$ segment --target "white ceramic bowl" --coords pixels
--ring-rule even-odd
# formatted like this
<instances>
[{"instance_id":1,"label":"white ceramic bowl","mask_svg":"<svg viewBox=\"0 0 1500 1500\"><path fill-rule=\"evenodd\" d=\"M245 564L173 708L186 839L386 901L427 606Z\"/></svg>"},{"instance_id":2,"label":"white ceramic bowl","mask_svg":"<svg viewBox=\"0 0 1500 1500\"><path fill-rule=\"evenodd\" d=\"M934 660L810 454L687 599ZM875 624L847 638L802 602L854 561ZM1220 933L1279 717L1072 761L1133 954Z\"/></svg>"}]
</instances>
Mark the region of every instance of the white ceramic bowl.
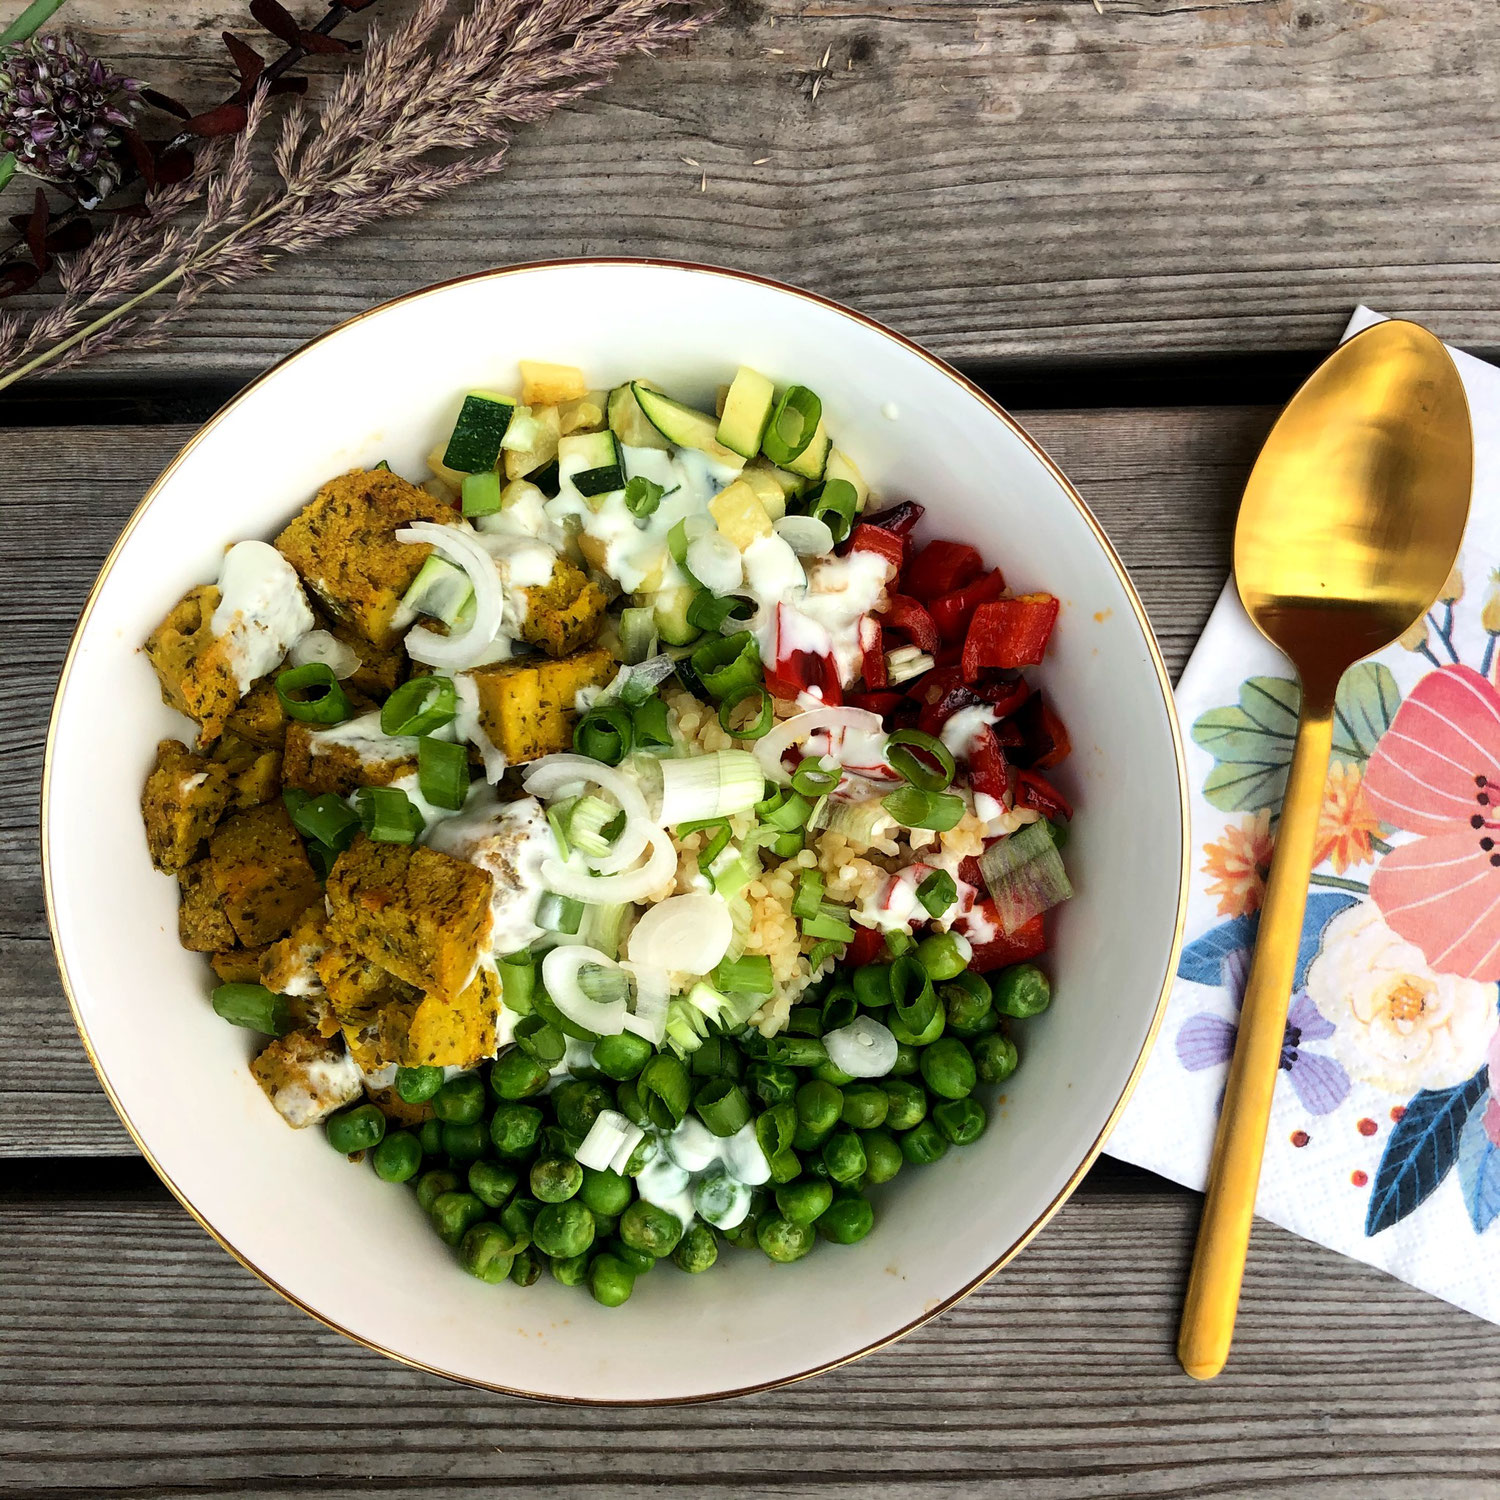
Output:
<instances>
[{"instance_id":1,"label":"white ceramic bowl","mask_svg":"<svg viewBox=\"0 0 1500 1500\"><path fill-rule=\"evenodd\" d=\"M1096 522L1056 468L1011 419L951 369L865 317L780 285L704 267L596 260L515 268L420 291L352 320L281 363L216 416L165 470L127 526L88 602L63 673L49 738L43 812L46 889L57 955L84 1044L131 1135L180 1200L220 1242L282 1293L348 1336L418 1366L494 1388L559 1400L634 1403L702 1399L763 1388L831 1367L907 1332L969 1291L1019 1249L1063 1201L1091 1162L1146 1056L1175 962L1186 876L1182 759L1167 679L1137 596ZM139 644L186 588L213 577L223 547L241 537L271 537L329 476L382 459L416 474L463 388L514 384L518 357L578 363L598 386L643 373L703 405L738 362L818 390L832 429L886 502L910 496L928 507L926 533L972 540L1015 587L1059 593L1065 608L1040 678L1071 729L1075 751L1058 780L1079 807L1067 858L1078 895L1052 919L1054 1007L1022 1028L1023 1061L981 1142L879 1190L877 1229L857 1247L826 1247L792 1267L729 1251L711 1274L690 1279L669 1269L641 1279L630 1305L613 1312L546 1280L526 1292L469 1279L433 1235L411 1195L330 1152L320 1130L287 1130L246 1070L256 1040L219 1020L206 1003L207 965L176 942L176 883L150 870L138 800L157 739L187 728L161 701Z\"/></svg>"}]
</instances>

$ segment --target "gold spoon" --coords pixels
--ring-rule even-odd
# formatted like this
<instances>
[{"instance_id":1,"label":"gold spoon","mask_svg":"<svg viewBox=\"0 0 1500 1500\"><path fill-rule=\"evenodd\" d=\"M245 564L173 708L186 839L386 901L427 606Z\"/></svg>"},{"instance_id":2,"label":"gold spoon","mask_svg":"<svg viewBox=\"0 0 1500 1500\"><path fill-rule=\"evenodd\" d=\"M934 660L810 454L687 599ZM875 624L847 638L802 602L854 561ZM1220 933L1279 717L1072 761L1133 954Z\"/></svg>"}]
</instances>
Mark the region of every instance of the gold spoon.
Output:
<instances>
[{"instance_id":1,"label":"gold spoon","mask_svg":"<svg viewBox=\"0 0 1500 1500\"><path fill-rule=\"evenodd\" d=\"M1223 1370L1232 1338L1313 860L1319 814L1331 752L1335 693L1345 670L1395 640L1428 611L1454 565L1468 512L1472 475L1472 441L1466 397L1455 365L1440 340L1409 321L1385 321L1346 341L1302 386L1275 424L1248 481L1235 529L1234 568L1240 597L1255 626L1292 661L1302 685L1299 726L1219 1123L1179 1335L1178 1356L1187 1374L1206 1381Z\"/></svg>"}]
</instances>

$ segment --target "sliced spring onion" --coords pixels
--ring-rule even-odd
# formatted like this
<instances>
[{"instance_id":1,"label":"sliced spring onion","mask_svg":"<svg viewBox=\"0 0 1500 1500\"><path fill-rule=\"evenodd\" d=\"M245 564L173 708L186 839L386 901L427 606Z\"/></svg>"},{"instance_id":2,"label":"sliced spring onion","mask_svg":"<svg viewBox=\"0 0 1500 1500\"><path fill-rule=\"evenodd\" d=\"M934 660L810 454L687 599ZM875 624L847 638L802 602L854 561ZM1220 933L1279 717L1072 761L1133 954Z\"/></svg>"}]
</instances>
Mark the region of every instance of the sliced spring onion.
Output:
<instances>
[{"instance_id":1,"label":"sliced spring onion","mask_svg":"<svg viewBox=\"0 0 1500 1500\"><path fill-rule=\"evenodd\" d=\"M849 840L868 845L874 843L894 822L878 798L867 798L852 802L828 798L820 805L823 813L822 826L830 831L844 834Z\"/></svg>"},{"instance_id":2,"label":"sliced spring onion","mask_svg":"<svg viewBox=\"0 0 1500 1500\"><path fill-rule=\"evenodd\" d=\"M793 915L800 919L812 918L822 910L825 885L824 876L817 869L803 870L799 876L792 908Z\"/></svg>"},{"instance_id":3,"label":"sliced spring onion","mask_svg":"<svg viewBox=\"0 0 1500 1500\"><path fill-rule=\"evenodd\" d=\"M886 673L889 685L893 687L899 684L922 676L936 666L935 658L917 647L907 645L885 653Z\"/></svg>"},{"instance_id":4,"label":"sliced spring onion","mask_svg":"<svg viewBox=\"0 0 1500 1500\"><path fill-rule=\"evenodd\" d=\"M779 858L786 859L794 857L805 847L805 832L799 828L785 833L778 834L769 846Z\"/></svg>"},{"instance_id":5,"label":"sliced spring onion","mask_svg":"<svg viewBox=\"0 0 1500 1500\"><path fill-rule=\"evenodd\" d=\"M624 503L632 515L643 520L653 515L668 492L663 486L641 475L629 477L624 489Z\"/></svg>"},{"instance_id":6,"label":"sliced spring onion","mask_svg":"<svg viewBox=\"0 0 1500 1500\"><path fill-rule=\"evenodd\" d=\"M723 992L767 997L775 991L770 956L763 955L744 955L734 960L723 960L714 971L714 985Z\"/></svg>"},{"instance_id":7,"label":"sliced spring onion","mask_svg":"<svg viewBox=\"0 0 1500 1500\"><path fill-rule=\"evenodd\" d=\"M644 1131L616 1110L604 1109L599 1112L584 1139L575 1153L575 1158L581 1166L597 1171L606 1171L622 1149L628 1155L644 1137Z\"/></svg>"},{"instance_id":8,"label":"sliced spring onion","mask_svg":"<svg viewBox=\"0 0 1500 1500\"><path fill-rule=\"evenodd\" d=\"M436 807L458 812L463 806L470 787L470 773L466 746L455 742L440 740L424 735L418 742L418 763L419 789L424 800Z\"/></svg>"},{"instance_id":9,"label":"sliced spring onion","mask_svg":"<svg viewBox=\"0 0 1500 1500\"><path fill-rule=\"evenodd\" d=\"M308 632L292 645L288 653L288 661L293 666L303 666L313 662L320 662L329 667L337 679L344 680L360 669L361 659L354 649L325 630L315 629Z\"/></svg>"},{"instance_id":10,"label":"sliced spring onion","mask_svg":"<svg viewBox=\"0 0 1500 1500\"><path fill-rule=\"evenodd\" d=\"M732 1136L751 1121L751 1108L744 1089L730 1078L712 1079L698 1091L693 1104L694 1110L713 1135L722 1139Z\"/></svg>"},{"instance_id":11,"label":"sliced spring onion","mask_svg":"<svg viewBox=\"0 0 1500 1500\"><path fill-rule=\"evenodd\" d=\"M626 1029L659 1047L665 1039L670 991L666 968L627 960L621 965L634 981L634 998L624 1023Z\"/></svg>"},{"instance_id":12,"label":"sliced spring onion","mask_svg":"<svg viewBox=\"0 0 1500 1500\"><path fill-rule=\"evenodd\" d=\"M801 928L803 935L814 939L846 943L853 941L856 932L846 919L847 909L831 903L825 903L816 914L802 921Z\"/></svg>"},{"instance_id":13,"label":"sliced spring onion","mask_svg":"<svg viewBox=\"0 0 1500 1500\"><path fill-rule=\"evenodd\" d=\"M473 598L473 587L465 571L435 554L427 558L403 596L402 603L407 610L439 619L451 627L456 625Z\"/></svg>"},{"instance_id":14,"label":"sliced spring onion","mask_svg":"<svg viewBox=\"0 0 1500 1500\"><path fill-rule=\"evenodd\" d=\"M584 916L584 904L575 898L562 896L554 892L544 892L539 900L537 910L537 924L546 930L569 936L577 936Z\"/></svg>"},{"instance_id":15,"label":"sliced spring onion","mask_svg":"<svg viewBox=\"0 0 1500 1500\"><path fill-rule=\"evenodd\" d=\"M619 954L621 932L630 909L626 903L596 903L585 906L584 915L578 935L580 940L614 958L618 958Z\"/></svg>"},{"instance_id":16,"label":"sliced spring onion","mask_svg":"<svg viewBox=\"0 0 1500 1500\"><path fill-rule=\"evenodd\" d=\"M830 959L839 960L845 951L847 945L830 940L821 940L815 944L808 956L808 961L812 972L816 977L825 962Z\"/></svg>"},{"instance_id":17,"label":"sliced spring onion","mask_svg":"<svg viewBox=\"0 0 1500 1500\"><path fill-rule=\"evenodd\" d=\"M469 526L417 521L396 531L396 540L411 544L426 543L464 570L474 591L473 612L466 629L442 636L420 625L407 633L404 644L409 657L424 664L456 670L477 664L499 635L503 617L504 600L494 560Z\"/></svg>"},{"instance_id":18,"label":"sliced spring onion","mask_svg":"<svg viewBox=\"0 0 1500 1500\"><path fill-rule=\"evenodd\" d=\"M565 945L550 950L542 962L542 981L553 1005L566 1019L598 1036L618 1035L623 1029L627 1012L626 995L629 983L617 964L601 952L583 945ZM587 971L591 988L600 993L598 974L619 974L619 983L610 989L610 998L602 1000L591 998L582 978Z\"/></svg>"},{"instance_id":19,"label":"sliced spring onion","mask_svg":"<svg viewBox=\"0 0 1500 1500\"><path fill-rule=\"evenodd\" d=\"M764 786L759 764L750 752L730 749L694 756L660 761L661 790L658 822L667 826L709 818L725 818L752 808L761 797Z\"/></svg>"},{"instance_id":20,"label":"sliced spring onion","mask_svg":"<svg viewBox=\"0 0 1500 1500\"><path fill-rule=\"evenodd\" d=\"M668 550L675 562L695 587L703 587L702 581L693 576L688 564L688 550L691 542L715 528L710 516L698 513L679 519L668 532Z\"/></svg>"},{"instance_id":21,"label":"sliced spring onion","mask_svg":"<svg viewBox=\"0 0 1500 1500\"><path fill-rule=\"evenodd\" d=\"M635 746L639 750L660 749L670 749L673 743L669 724L666 703L659 697L652 697L632 708L632 722Z\"/></svg>"},{"instance_id":22,"label":"sliced spring onion","mask_svg":"<svg viewBox=\"0 0 1500 1500\"><path fill-rule=\"evenodd\" d=\"M758 739L770 731L774 722L773 701L762 686L743 688L726 696L720 704L718 716L721 727L727 732L741 739ZM734 719L735 712L745 703L753 703L750 716L746 722L735 724Z\"/></svg>"},{"instance_id":23,"label":"sliced spring onion","mask_svg":"<svg viewBox=\"0 0 1500 1500\"><path fill-rule=\"evenodd\" d=\"M294 806L287 803L294 827L306 837L311 838L336 851L346 848L360 827L360 819L343 798L329 792L310 798L305 797Z\"/></svg>"},{"instance_id":24,"label":"sliced spring onion","mask_svg":"<svg viewBox=\"0 0 1500 1500\"><path fill-rule=\"evenodd\" d=\"M704 588L716 594L725 594L739 587L743 581L743 563L740 551L729 538L716 530L707 532L690 542L686 550L686 570Z\"/></svg>"},{"instance_id":25,"label":"sliced spring onion","mask_svg":"<svg viewBox=\"0 0 1500 1500\"><path fill-rule=\"evenodd\" d=\"M693 651L690 659L691 667L704 689L716 702L749 688L763 686L762 665L756 638L748 632L739 632L732 635L709 640Z\"/></svg>"},{"instance_id":26,"label":"sliced spring onion","mask_svg":"<svg viewBox=\"0 0 1500 1500\"><path fill-rule=\"evenodd\" d=\"M842 770L836 764L822 758L814 761L810 758L800 763L790 779L793 790L804 797L817 798L836 789L842 780Z\"/></svg>"},{"instance_id":27,"label":"sliced spring onion","mask_svg":"<svg viewBox=\"0 0 1500 1500\"><path fill-rule=\"evenodd\" d=\"M802 828L806 823L813 804L809 799L794 791L780 791L755 805L755 813L760 821L782 832L789 832Z\"/></svg>"},{"instance_id":28,"label":"sliced spring onion","mask_svg":"<svg viewBox=\"0 0 1500 1500\"><path fill-rule=\"evenodd\" d=\"M711 632L722 631L729 621L746 623L754 614L754 605L744 598L732 595L719 597L705 587L697 593L688 608L686 616L688 623L700 630Z\"/></svg>"},{"instance_id":29,"label":"sliced spring onion","mask_svg":"<svg viewBox=\"0 0 1500 1500\"><path fill-rule=\"evenodd\" d=\"M880 716L869 711L852 707L840 706L810 710L783 721L756 743L754 752L767 779L783 786L791 784L792 776L782 765L782 760L788 749L815 733L827 731L841 735L851 732L863 732L884 735L884 724Z\"/></svg>"},{"instance_id":30,"label":"sliced spring onion","mask_svg":"<svg viewBox=\"0 0 1500 1500\"><path fill-rule=\"evenodd\" d=\"M425 821L421 813L402 790L392 787L361 787L353 794L363 831L374 842L410 844L424 828Z\"/></svg>"},{"instance_id":31,"label":"sliced spring onion","mask_svg":"<svg viewBox=\"0 0 1500 1500\"><path fill-rule=\"evenodd\" d=\"M592 904L640 902L659 890L671 875L676 865L675 847L663 830L649 823L629 823L611 856L596 862L599 873L587 869L583 864L550 859L543 861L541 875L553 890ZM629 847L631 828L638 828L642 841L635 851L650 846L650 854L644 864L617 872L604 872L605 865L618 860L624 847Z\"/></svg>"},{"instance_id":32,"label":"sliced spring onion","mask_svg":"<svg viewBox=\"0 0 1500 1500\"><path fill-rule=\"evenodd\" d=\"M920 963L912 956L904 954L895 957L890 967L889 978L893 1013L911 1033L922 1034L933 1022L942 1003L937 999L930 977Z\"/></svg>"},{"instance_id":33,"label":"sliced spring onion","mask_svg":"<svg viewBox=\"0 0 1500 1500\"><path fill-rule=\"evenodd\" d=\"M501 482L498 472L492 469L480 472L467 474L463 477L461 493L461 511L466 518L493 514L501 510Z\"/></svg>"},{"instance_id":34,"label":"sliced spring onion","mask_svg":"<svg viewBox=\"0 0 1500 1500\"><path fill-rule=\"evenodd\" d=\"M980 867L996 907L998 920L1003 931L1010 934L1033 917L1072 896L1073 891L1047 823L1040 821L1023 826L1007 837L999 839L980 856Z\"/></svg>"},{"instance_id":35,"label":"sliced spring onion","mask_svg":"<svg viewBox=\"0 0 1500 1500\"><path fill-rule=\"evenodd\" d=\"M835 478L826 481L814 495L811 501L810 515L828 525L837 543L846 539L852 529L854 516L858 513L859 499L857 490L849 481Z\"/></svg>"},{"instance_id":36,"label":"sliced spring onion","mask_svg":"<svg viewBox=\"0 0 1500 1500\"><path fill-rule=\"evenodd\" d=\"M779 467L785 467L801 455L816 433L822 414L821 399L806 386L792 385L784 392L773 411L762 444L762 450L770 461Z\"/></svg>"},{"instance_id":37,"label":"sliced spring onion","mask_svg":"<svg viewBox=\"0 0 1500 1500\"><path fill-rule=\"evenodd\" d=\"M287 1000L256 983L228 983L215 987L211 996L213 1008L219 1016L232 1024L273 1036L279 1037L294 1029Z\"/></svg>"},{"instance_id":38,"label":"sliced spring onion","mask_svg":"<svg viewBox=\"0 0 1500 1500\"><path fill-rule=\"evenodd\" d=\"M835 537L832 529L826 521L817 517L791 514L774 522L774 531L800 556L823 556L831 552L835 545Z\"/></svg>"},{"instance_id":39,"label":"sliced spring onion","mask_svg":"<svg viewBox=\"0 0 1500 1500\"><path fill-rule=\"evenodd\" d=\"M907 954L916 946L913 938L907 930L897 929L886 933L884 941L886 951L893 959Z\"/></svg>"},{"instance_id":40,"label":"sliced spring onion","mask_svg":"<svg viewBox=\"0 0 1500 1500\"><path fill-rule=\"evenodd\" d=\"M571 804L566 827L566 835L570 846L588 855L602 855L608 853L611 845L603 831L619 816L619 809L599 798L592 796L582 796Z\"/></svg>"},{"instance_id":41,"label":"sliced spring onion","mask_svg":"<svg viewBox=\"0 0 1500 1500\"><path fill-rule=\"evenodd\" d=\"M939 870L928 875L917 885L916 894L918 900L931 917L938 918L950 908L957 899L957 887L953 876L946 871Z\"/></svg>"},{"instance_id":42,"label":"sliced spring onion","mask_svg":"<svg viewBox=\"0 0 1500 1500\"><path fill-rule=\"evenodd\" d=\"M275 691L282 708L288 717L304 722L327 724L340 723L349 716L351 705L332 669L325 662L316 661L281 671L275 679Z\"/></svg>"},{"instance_id":43,"label":"sliced spring onion","mask_svg":"<svg viewBox=\"0 0 1500 1500\"><path fill-rule=\"evenodd\" d=\"M926 791L941 791L950 786L956 773L954 756L941 740L918 729L908 728L894 731L886 743L885 760L902 778L912 785ZM935 768L926 761L936 761Z\"/></svg>"},{"instance_id":44,"label":"sliced spring onion","mask_svg":"<svg viewBox=\"0 0 1500 1500\"><path fill-rule=\"evenodd\" d=\"M567 1038L562 1031L541 1016L530 1015L521 1018L514 1028L514 1040L521 1050L550 1069L565 1058Z\"/></svg>"},{"instance_id":45,"label":"sliced spring onion","mask_svg":"<svg viewBox=\"0 0 1500 1500\"><path fill-rule=\"evenodd\" d=\"M457 696L454 682L450 677L438 675L413 678L397 687L380 710L380 725L383 733L392 736L425 736L453 721L457 711Z\"/></svg>"},{"instance_id":46,"label":"sliced spring onion","mask_svg":"<svg viewBox=\"0 0 1500 1500\"><path fill-rule=\"evenodd\" d=\"M643 607L631 607L622 611L619 622L619 632L622 652L627 665L643 662L655 654L659 639L654 610Z\"/></svg>"},{"instance_id":47,"label":"sliced spring onion","mask_svg":"<svg viewBox=\"0 0 1500 1500\"><path fill-rule=\"evenodd\" d=\"M898 824L908 828L919 828L942 832L952 829L963 817L965 810L963 799L955 794L927 791L914 786L904 786L882 798L881 805Z\"/></svg>"},{"instance_id":48,"label":"sliced spring onion","mask_svg":"<svg viewBox=\"0 0 1500 1500\"><path fill-rule=\"evenodd\" d=\"M710 973L725 958L734 930L728 903L719 895L699 891L671 897L648 908L630 934L626 950L630 962L699 975Z\"/></svg>"},{"instance_id":49,"label":"sliced spring onion","mask_svg":"<svg viewBox=\"0 0 1500 1500\"><path fill-rule=\"evenodd\" d=\"M847 1025L824 1034L823 1040L831 1064L855 1078L878 1078L886 1075L897 1060L898 1044L890 1029L869 1015L860 1015Z\"/></svg>"},{"instance_id":50,"label":"sliced spring onion","mask_svg":"<svg viewBox=\"0 0 1500 1500\"><path fill-rule=\"evenodd\" d=\"M572 811L578 800L575 796L552 804L547 810L546 816L559 852L566 859L572 851L569 828Z\"/></svg>"},{"instance_id":51,"label":"sliced spring onion","mask_svg":"<svg viewBox=\"0 0 1500 1500\"><path fill-rule=\"evenodd\" d=\"M712 831L712 837L699 852L697 860L700 873L709 875L713 864L730 842L731 832L727 818L705 818L686 822L677 826L675 832L678 837L685 837L694 833Z\"/></svg>"},{"instance_id":52,"label":"sliced spring onion","mask_svg":"<svg viewBox=\"0 0 1500 1500\"><path fill-rule=\"evenodd\" d=\"M496 966L501 982L503 1007L522 1017L532 1015L537 972L528 950L498 958Z\"/></svg>"},{"instance_id":53,"label":"sliced spring onion","mask_svg":"<svg viewBox=\"0 0 1500 1500\"><path fill-rule=\"evenodd\" d=\"M545 800L571 784L593 783L614 797L625 815L625 826L615 838L610 854L586 861L599 876L611 876L629 869L645 849L652 836L651 823L645 801L635 780L588 757L568 754L555 754L533 763L527 770L523 780L525 790ZM616 895L597 898L606 901L638 899L629 896ZM658 828L659 842L670 850L670 843ZM661 858L659 849L652 859L659 864ZM647 885L647 893L655 888Z\"/></svg>"},{"instance_id":54,"label":"sliced spring onion","mask_svg":"<svg viewBox=\"0 0 1500 1500\"><path fill-rule=\"evenodd\" d=\"M678 663L671 655L662 653L653 656L647 660L630 668L618 688L618 697L628 707L634 708L648 700L677 670Z\"/></svg>"},{"instance_id":55,"label":"sliced spring onion","mask_svg":"<svg viewBox=\"0 0 1500 1500\"><path fill-rule=\"evenodd\" d=\"M578 720L573 735L575 751L608 766L615 766L630 753L634 739L632 720L627 710L616 704L597 704Z\"/></svg>"}]
</instances>

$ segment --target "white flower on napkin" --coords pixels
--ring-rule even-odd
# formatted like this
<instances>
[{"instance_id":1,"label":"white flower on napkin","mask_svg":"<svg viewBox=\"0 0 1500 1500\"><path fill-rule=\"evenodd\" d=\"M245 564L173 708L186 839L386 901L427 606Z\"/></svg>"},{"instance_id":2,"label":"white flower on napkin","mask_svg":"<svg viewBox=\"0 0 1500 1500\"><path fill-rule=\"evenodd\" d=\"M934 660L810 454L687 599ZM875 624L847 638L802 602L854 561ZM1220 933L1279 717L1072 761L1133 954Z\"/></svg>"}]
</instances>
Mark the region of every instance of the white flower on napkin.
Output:
<instances>
[{"instance_id":1,"label":"white flower on napkin","mask_svg":"<svg viewBox=\"0 0 1500 1500\"><path fill-rule=\"evenodd\" d=\"M1312 962L1307 978L1307 992L1322 1014L1336 1025L1332 1046L1351 1076L1395 1092L1453 1087L1469 1078L1482 1063L1494 1018L1494 986L1453 975L1435 973L1419 949L1390 930L1372 903L1358 903L1337 915L1326 930L1320 955Z\"/></svg>"}]
</instances>

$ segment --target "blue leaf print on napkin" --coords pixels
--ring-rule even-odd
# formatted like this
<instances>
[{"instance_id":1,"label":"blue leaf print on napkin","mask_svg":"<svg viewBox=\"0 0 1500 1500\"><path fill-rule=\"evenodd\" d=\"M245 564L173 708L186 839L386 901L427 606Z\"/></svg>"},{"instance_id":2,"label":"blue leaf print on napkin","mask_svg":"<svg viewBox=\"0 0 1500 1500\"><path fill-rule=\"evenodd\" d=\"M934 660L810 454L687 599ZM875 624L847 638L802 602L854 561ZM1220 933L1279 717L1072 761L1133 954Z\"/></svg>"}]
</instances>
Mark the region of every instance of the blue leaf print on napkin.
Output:
<instances>
[{"instance_id":1,"label":"blue leaf print on napkin","mask_svg":"<svg viewBox=\"0 0 1500 1500\"><path fill-rule=\"evenodd\" d=\"M1485 1095L1476 1101L1464 1127L1459 1146L1457 1170L1465 1204L1476 1233L1482 1233L1500 1214L1500 1151L1489 1138L1483 1126Z\"/></svg>"},{"instance_id":2,"label":"blue leaf print on napkin","mask_svg":"<svg viewBox=\"0 0 1500 1500\"><path fill-rule=\"evenodd\" d=\"M1373 1236L1411 1214L1438 1186L1456 1162L1465 1123L1488 1088L1488 1067L1483 1065L1469 1081L1445 1090L1420 1090L1390 1134L1371 1192L1365 1227L1367 1237Z\"/></svg>"},{"instance_id":3,"label":"blue leaf print on napkin","mask_svg":"<svg viewBox=\"0 0 1500 1500\"><path fill-rule=\"evenodd\" d=\"M1242 994L1249 953L1255 941L1259 912L1221 922L1183 949L1178 970L1179 977L1213 987L1229 987L1237 1002ZM1307 971L1320 948L1323 931L1331 920L1346 908L1357 903L1357 897L1343 892L1317 892L1308 897L1292 990L1300 990L1305 983Z\"/></svg>"}]
</instances>

